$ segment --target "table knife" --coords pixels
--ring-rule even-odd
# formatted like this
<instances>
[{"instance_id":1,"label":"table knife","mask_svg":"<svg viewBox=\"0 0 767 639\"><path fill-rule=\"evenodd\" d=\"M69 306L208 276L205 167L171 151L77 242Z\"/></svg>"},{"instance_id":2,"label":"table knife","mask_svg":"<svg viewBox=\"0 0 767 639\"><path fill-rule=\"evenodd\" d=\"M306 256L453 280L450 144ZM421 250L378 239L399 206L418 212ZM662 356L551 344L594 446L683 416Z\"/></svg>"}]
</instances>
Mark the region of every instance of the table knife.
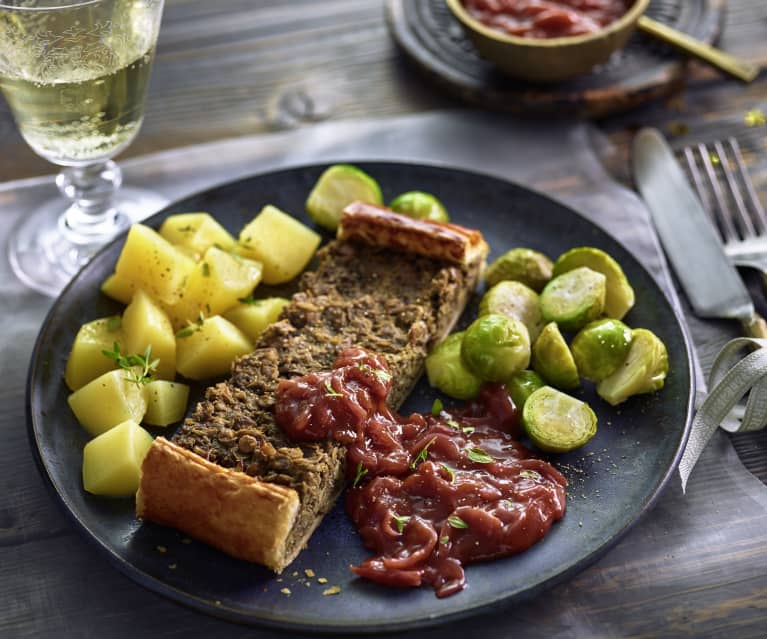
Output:
<instances>
[{"instance_id":1,"label":"table knife","mask_svg":"<svg viewBox=\"0 0 767 639\"><path fill-rule=\"evenodd\" d=\"M716 230L693 191L687 178L666 141L657 129L645 128L636 135L633 146L633 174L638 189L649 209L658 235L683 289L696 315L702 318L732 318L740 321L746 334L755 337L767 337L767 322L756 313L748 291L739 274L726 255Z\"/></svg>"}]
</instances>

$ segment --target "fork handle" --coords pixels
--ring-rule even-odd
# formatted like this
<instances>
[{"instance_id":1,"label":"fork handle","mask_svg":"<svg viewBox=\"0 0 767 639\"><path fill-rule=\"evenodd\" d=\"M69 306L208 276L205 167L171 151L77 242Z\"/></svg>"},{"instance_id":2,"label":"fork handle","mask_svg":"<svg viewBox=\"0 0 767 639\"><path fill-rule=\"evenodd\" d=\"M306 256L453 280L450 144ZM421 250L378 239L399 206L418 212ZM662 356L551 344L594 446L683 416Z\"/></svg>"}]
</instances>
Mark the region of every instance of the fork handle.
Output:
<instances>
[{"instance_id":1,"label":"fork handle","mask_svg":"<svg viewBox=\"0 0 767 639\"><path fill-rule=\"evenodd\" d=\"M741 320L741 324L746 336L763 339L767 339L767 321L762 316L755 312L750 318Z\"/></svg>"}]
</instances>

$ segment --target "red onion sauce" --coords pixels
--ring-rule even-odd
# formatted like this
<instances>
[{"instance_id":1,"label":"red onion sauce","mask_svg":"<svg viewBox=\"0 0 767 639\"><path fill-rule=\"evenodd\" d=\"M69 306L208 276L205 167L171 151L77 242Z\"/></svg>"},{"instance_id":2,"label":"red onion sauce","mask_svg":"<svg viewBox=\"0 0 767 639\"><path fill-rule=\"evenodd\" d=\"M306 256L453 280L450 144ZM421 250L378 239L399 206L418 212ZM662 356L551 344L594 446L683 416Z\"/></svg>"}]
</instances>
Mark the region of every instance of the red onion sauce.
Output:
<instances>
[{"instance_id":1,"label":"red onion sauce","mask_svg":"<svg viewBox=\"0 0 767 639\"><path fill-rule=\"evenodd\" d=\"M510 555L526 549L544 537L553 522L564 516L566 479L550 464L536 457L518 441L519 423L516 408L501 384L487 385L478 400L450 413L399 415L387 408L386 401L392 377L383 358L360 349L347 349L340 354L333 369L279 382L276 420L293 440L315 441L331 437L347 446L347 476L354 485L347 490L346 509L361 534L364 544L377 554L351 569L355 574L386 585L406 587L430 583L441 598L465 588L464 564Z\"/></svg>"},{"instance_id":2,"label":"red onion sauce","mask_svg":"<svg viewBox=\"0 0 767 639\"><path fill-rule=\"evenodd\" d=\"M484 24L503 33L515 36L533 38L548 38L572 36L594 33L622 17L632 5L634 0L463 0L463 4L470 15Z\"/></svg>"}]
</instances>

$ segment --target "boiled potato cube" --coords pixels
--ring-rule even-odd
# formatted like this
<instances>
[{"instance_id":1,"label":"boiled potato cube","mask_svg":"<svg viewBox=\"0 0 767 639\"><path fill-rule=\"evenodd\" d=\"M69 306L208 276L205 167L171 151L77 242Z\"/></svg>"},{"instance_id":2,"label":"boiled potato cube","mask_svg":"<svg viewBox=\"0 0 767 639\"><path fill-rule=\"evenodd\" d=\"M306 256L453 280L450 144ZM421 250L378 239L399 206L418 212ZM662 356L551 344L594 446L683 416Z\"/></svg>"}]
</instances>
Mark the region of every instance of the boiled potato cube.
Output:
<instances>
[{"instance_id":1,"label":"boiled potato cube","mask_svg":"<svg viewBox=\"0 0 767 639\"><path fill-rule=\"evenodd\" d=\"M143 422L155 426L165 426L182 420L186 411L190 390L188 385L166 380L156 380L146 384L145 389L147 404L147 410Z\"/></svg>"},{"instance_id":2,"label":"boiled potato cube","mask_svg":"<svg viewBox=\"0 0 767 639\"><path fill-rule=\"evenodd\" d=\"M87 383L106 372L118 368L115 360L107 357L103 354L104 350L111 351L115 342L123 342L123 335L120 316L112 316L91 321L81 326L75 338L67 360L65 374L65 382L71 391L75 391Z\"/></svg>"},{"instance_id":3,"label":"boiled potato cube","mask_svg":"<svg viewBox=\"0 0 767 639\"><path fill-rule=\"evenodd\" d=\"M297 276L307 265L320 243L321 239L320 235L289 215L271 205L266 205L256 217L241 230L239 237L239 249L243 255L263 263L263 281L267 284L278 284L286 282Z\"/></svg>"},{"instance_id":4,"label":"boiled potato cube","mask_svg":"<svg viewBox=\"0 0 767 639\"><path fill-rule=\"evenodd\" d=\"M82 477L85 490L96 495L112 497L127 497L135 495L139 485L140 473L142 462L153 442L152 436L134 421L126 420L88 442L83 451Z\"/></svg>"},{"instance_id":5,"label":"boiled potato cube","mask_svg":"<svg viewBox=\"0 0 767 639\"><path fill-rule=\"evenodd\" d=\"M220 316L212 316L186 331L179 333L177 337L177 371L189 379L200 380L217 376L227 373L234 359L252 351L252 345L247 336L229 321Z\"/></svg>"},{"instance_id":6,"label":"boiled potato cube","mask_svg":"<svg viewBox=\"0 0 767 639\"><path fill-rule=\"evenodd\" d=\"M190 249L191 253L201 257L211 246L216 246L224 250L232 250L236 244L235 238L209 214L204 212L186 213L169 216L162 224L159 231L160 235L166 239L172 244Z\"/></svg>"},{"instance_id":7,"label":"boiled potato cube","mask_svg":"<svg viewBox=\"0 0 767 639\"><path fill-rule=\"evenodd\" d=\"M240 329L253 341L272 323L277 320L284 306L290 303L288 299L277 297L243 301L225 313L224 317Z\"/></svg>"},{"instance_id":8,"label":"boiled potato cube","mask_svg":"<svg viewBox=\"0 0 767 639\"><path fill-rule=\"evenodd\" d=\"M185 285L182 299L168 311L176 328L184 327L190 321L196 321L201 315L206 316L217 315L237 304L239 299L249 295L261 280L262 267L259 262L232 254L215 247L210 247L190 275Z\"/></svg>"},{"instance_id":9,"label":"boiled potato cube","mask_svg":"<svg viewBox=\"0 0 767 639\"><path fill-rule=\"evenodd\" d=\"M103 374L69 395L68 402L80 424L92 435L97 436L118 424L129 419L139 423L143 418L147 405L143 386L129 379L132 374L140 374L141 371L118 369Z\"/></svg>"},{"instance_id":10,"label":"boiled potato cube","mask_svg":"<svg viewBox=\"0 0 767 639\"><path fill-rule=\"evenodd\" d=\"M175 304L180 298L184 283L195 266L195 262L152 229L142 224L132 224L114 270L120 279L132 282L135 287L143 289L159 302L166 304Z\"/></svg>"},{"instance_id":11,"label":"boiled potato cube","mask_svg":"<svg viewBox=\"0 0 767 639\"><path fill-rule=\"evenodd\" d=\"M124 304L129 304L135 291L137 290L137 286L131 281L119 276L115 273L111 273L102 284L100 288L101 292L113 299Z\"/></svg>"},{"instance_id":12,"label":"boiled potato cube","mask_svg":"<svg viewBox=\"0 0 767 639\"><path fill-rule=\"evenodd\" d=\"M153 373L153 377L168 380L174 380L176 372L176 345L175 334L169 318L163 309L143 290L139 289L135 293L131 302L124 311L122 321L123 331L125 335L124 351L129 354L144 354L148 346L151 346L151 358L159 360L158 366Z\"/></svg>"}]
</instances>

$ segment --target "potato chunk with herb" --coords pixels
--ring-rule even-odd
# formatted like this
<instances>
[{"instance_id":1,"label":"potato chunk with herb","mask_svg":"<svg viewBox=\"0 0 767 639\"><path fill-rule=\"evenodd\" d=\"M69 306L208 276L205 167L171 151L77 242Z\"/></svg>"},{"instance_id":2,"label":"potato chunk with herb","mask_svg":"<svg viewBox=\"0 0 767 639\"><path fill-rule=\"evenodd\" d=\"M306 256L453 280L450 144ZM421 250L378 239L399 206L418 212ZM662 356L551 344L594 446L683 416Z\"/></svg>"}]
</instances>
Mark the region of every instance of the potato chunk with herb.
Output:
<instances>
[{"instance_id":1,"label":"potato chunk with herb","mask_svg":"<svg viewBox=\"0 0 767 639\"><path fill-rule=\"evenodd\" d=\"M140 224L132 224L115 268L115 274L132 289L143 289L155 299L164 304L174 304L180 299L185 281L195 266L195 261L170 243L150 227Z\"/></svg>"},{"instance_id":2,"label":"potato chunk with herb","mask_svg":"<svg viewBox=\"0 0 767 639\"><path fill-rule=\"evenodd\" d=\"M75 391L87 383L105 373L116 368L118 364L112 359L104 356L103 351L112 349L114 343L123 341L123 334L120 316L112 316L105 318L97 319L82 325L78 331L68 357L65 372L65 382L71 391Z\"/></svg>"},{"instance_id":3,"label":"potato chunk with herb","mask_svg":"<svg viewBox=\"0 0 767 639\"><path fill-rule=\"evenodd\" d=\"M190 390L188 385L177 382L162 380L154 380L145 385L145 392L147 404L147 410L143 420L147 424L154 426L164 426L181 421L186 411Z\"/></svg>"},{"instance_id":4,"label":"potato chunk with herb","mask_svg":"<svg viewBox=\"0 0 767 639\"><path fill-rule=\"evenodd\" d=\"M216 247L210 247L201 260L191 272L185 285L182 299L169 310L174 326L178 329L185 326L187 322L196 320L200 315L207 316L218 315L237 304L239 299L248 296L261 280L263 266L259 262L226 252Z\"/></svg>"},{"instance_id":5,"label":"potato chunk with herb","mask_svg":"<svg viewBox=\"0 0 767 639\"><path fill-rule=\"evenodd\" d=\"M278 284L287 282L293 279L306 267L320 243L321 239L320 235L286 213L271 205L266 205L256 217L241 230L239 237L240 251L242 255L263 263L263 281L267 284Z\"/></svg>"},{"instance_id":6,"label":"potato chunk with herb","mask_svg":"<svg viewBox=\"0 0 767 639\"><path fill-rule=\"evenodd\" d=\"M129 353L144 353L147 347L151 346L151 354L159 361L153 375L159 379L174 380L176 372L176 343L174 330L167 315L147 293L140 289L134 295L132 300L123 313L122 323L125 336L124 345L125 351Z\"/></svg>"},{"instance_id":7,"label":"potato chunk with herb","mask_svg":"<svg viewBox=\"0 0 767 639\"><path fill-rule=\"evenodd\" d=\"M107 372L83 386L68 397L68 403L79 423L92 435L97 436L118 424L130 419L139 423L143 418L147 408L143 385L138 377L141 373L138 368L130 370L118 369Z\"/></svg>"},{"instance_id":8,"label":"potato chunk with herb","mask_svg":"<svg viewBox=\"0 0 767 639\"><path fill-rule=\"evenodd\" d=\"M262 332L271 324L277 320L284 306L290 303L288 299L277 297L258 299L246 298L236 306L224 313L224 317L245 333L254 342Z\"/></svg>"},{"instance_id":9,"label":"potato chunk with herb","mask_svg":"<svg viewBox=\"0 0 767 639\"><path fill-rule=\"evenodd\" d=\"M207 212L194 212L172 215L165 219L159 230L159 234L171 243L189 249L190 254L200 257L212 246L228 251L233 249L236 244L235 238L216 220Z\"/></svg>"},{"instance_id":10,"label":"potato chunk with herb","mask_svg":"<svg viewBox=\"0 0 767 639\"><path fill-rule=\"evenodd\" d=\"M112 497L129 497L134 495L138 489L141 465L153 441L152 436L134 421L126 420L91 440L84 448L82 474L84 488L88 492L96 495Z\"/></svg>"},{"instance_id":11,"label":"potato chunk with herb","mask_svg":"<svg viewBox=\"0 0 767 639\"><path fill-rule=\"evenodd\" d=\"M252 351L253 347L248 337L232 323L220 316L212 316L177 333L177 369L180 374L190 379L199 380L218 376L227 373L234 359Z\"/></svg>"}]
</instances>

